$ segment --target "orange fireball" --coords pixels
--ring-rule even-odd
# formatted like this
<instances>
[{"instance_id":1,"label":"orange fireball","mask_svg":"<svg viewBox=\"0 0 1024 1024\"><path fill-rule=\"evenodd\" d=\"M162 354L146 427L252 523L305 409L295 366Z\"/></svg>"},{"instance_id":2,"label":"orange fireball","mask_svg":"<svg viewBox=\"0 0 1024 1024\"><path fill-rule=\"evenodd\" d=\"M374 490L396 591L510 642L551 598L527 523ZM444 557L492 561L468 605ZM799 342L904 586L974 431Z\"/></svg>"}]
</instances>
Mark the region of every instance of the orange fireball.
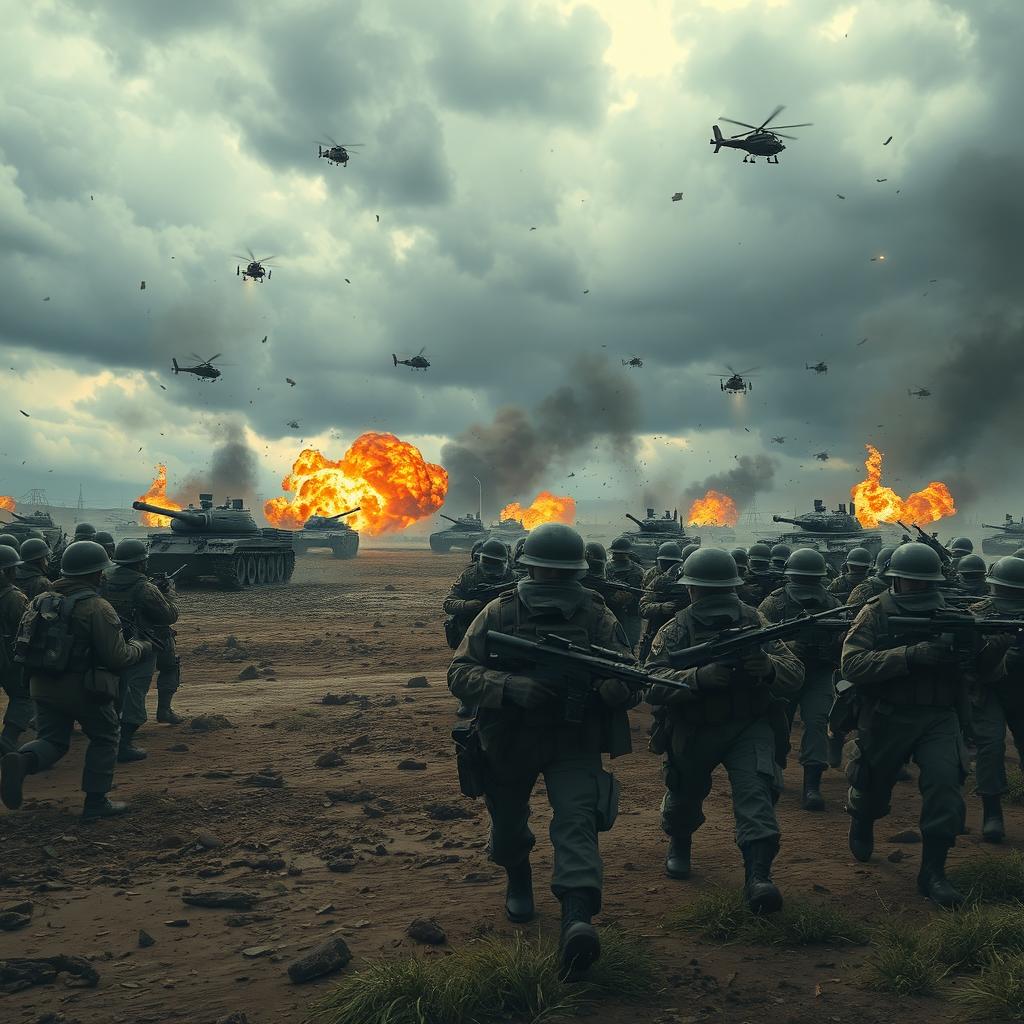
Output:
<instances>
[{"instance_id":1,"label":"orange fireball","mask_svg":"<svg viewBox=\"0 0 1024 1024\"><path fill-rule=\"evenodd\" d=\"M568 496L557 496L547 491L541 491L530 506L524 508L517 502L510 503L501 510L500 520L519 520L527 530L548 522L557 522L571 524L575 522L576 500Z\"/></svg>"},{"instance_id":2,"label":"orange fireball","mask_svg":"<svg viewBox=\"0 0 1024 1024\"><path fill-rule=\"evenodd\" d=\"M0 510L9 511L15 511L16 505L15 499L13 497L9 496L0 495Z\"/></svg>"},{"instance_id":3,"label":"orange fireball","mask_svg":"<svg viewBox=\"0 0 1024 1024\"><path fill-rule=\"evenodd\" d=\"M165 464L159 464L155 467L156 475L148 490L136 500L160 506L172 510L180 510L182 506L167 496L167 468ZM140 517L140 526L165 527L170 525L172 518L148 512L141 512Z\"/></svg>"},{"instance_id":4,"label":"orange fireball","mask_svg":"<svg viewBox=\"0 0 1024 1024\"><path fill-rule=\"evenodd\" d=\"M278 497L265 502L264 515L273 526L289 529L300 529L311 515L331 516L358 507L362 510L345 520L351 527L374 536L402 530L435 512L443 505L448 486L448 474L441 466L427 462L415 446L389 433L368 432L358 436L339 461L328 459L319 450L305 449L300 454L280 486L293 497Z\"/></svg>"},{"instance_id":5,"label":"orange fireball","mask_svg":"<svg viewBox=\"0 0 1024 1024\"><path fill-rule=\"evenodd\" d=\"M739 513L735 502L730 496L709 488L703 497L693 501L690 507L687 521L690 526L726 526L733 527L738 523Z\"/></svg>"},{"instance_id":6,"label":"orange fireball","mask_svg":"<svg viewBox=\"0 0 1024 1024\"><path fill-rule=\"evenodd\" d=\"M932 481L923 489L912 494L905 500L901 498L890 488L881 484L882 454L873 445L867 444L868 455L865 463L868 478L851 488L851 497L855 506L857 519L865 527L875 527L881 522L894 522L898 519L907 525L924 525L955 514L957 510L952 496L947 486L943 482Z\"/></svg>"}]
</instances>

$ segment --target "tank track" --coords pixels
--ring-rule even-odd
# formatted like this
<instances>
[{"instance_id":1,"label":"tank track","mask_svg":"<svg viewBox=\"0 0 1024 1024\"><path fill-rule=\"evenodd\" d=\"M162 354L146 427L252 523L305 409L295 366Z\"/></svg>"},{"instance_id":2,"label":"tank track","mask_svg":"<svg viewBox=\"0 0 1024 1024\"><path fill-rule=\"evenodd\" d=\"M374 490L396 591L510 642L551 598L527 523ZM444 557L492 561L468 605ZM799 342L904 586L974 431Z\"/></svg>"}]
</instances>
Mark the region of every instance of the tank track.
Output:
<instances>
[{"instance_id":1,"label":"tank track","mask_svg":"<svg viewBox=\"0 0 1024 1024\"><path fill-rule=\"evenodd\" d=\"M203 575L215 577L220 587L227 590L240 590L247 589L251 586L260 587L289 582L294 571L295 561L295 551L281 552L263 552L252 551L228 555L219 555L203 558ZM260 560L284 558L283 579L275 578L264 583L257 582L250 584L248 580L248 560L251 557L255 558L258 572ZM239 578L238 565L243 558L245 560L246 579Z\"/></svg>"}]
</instances>

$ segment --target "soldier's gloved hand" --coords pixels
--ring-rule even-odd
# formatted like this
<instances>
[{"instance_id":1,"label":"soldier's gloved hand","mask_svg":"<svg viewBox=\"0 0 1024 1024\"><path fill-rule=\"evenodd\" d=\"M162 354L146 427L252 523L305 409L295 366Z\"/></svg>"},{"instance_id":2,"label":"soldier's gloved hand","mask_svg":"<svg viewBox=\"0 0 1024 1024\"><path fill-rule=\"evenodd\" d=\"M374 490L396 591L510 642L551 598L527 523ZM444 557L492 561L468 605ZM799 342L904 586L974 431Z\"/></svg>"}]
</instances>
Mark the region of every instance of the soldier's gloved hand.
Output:
<instances>
[{"instance_id":1,"label":"soldier's gloved hand","mask_svg":"<svg viewBox=\"0 0 1024 1024\"><path fill-rule=\"evenodd\" d=\"M748 674L759 679L773 675L774 669L772 663L767 653L762 650L750 651L743 659L741 663L744 671Z\"/></svg>"},{"instance_id":2,"label":"soldier's gloved hand","mask_svg":"<svg viewBox=\"0 0 1024 1024\"><path fill-rule=\"evenodd\" d=\"M714 663L697 668L696 677L699 690L712 691L727 689L732 683L733 675L731 666L721 663Z\"/></svg>"},{"instance_id":3,"label":"soldier's gloved hand","mask_svg":"<svg viewBox=\"0 0 1024 1024\"><path fill-rule=\"evenodd\" d=\"M484 602L477 600L469 600L464 603L464 614L476 616L484 607Z\"/></svg>"},{"instance_id":4,"label":"soldier's gloved hand","mask_svg":"<svg viewBox=\"0 0 1024 1024\"><path fill-rule=\"evenodd\" d=\"M912 667L933 667L949 665L956 661L956 655L947 645L931 641L927 641L908 646L906 650L908 663Z\"/></svg>"},{"instance_id":5,"label":"soldier's gloved hand","mask_svg":"<svg viewBox=\"0 0 1024 1024\"><path fill-rule=\"evenodd\" d=\"M504 683L503 696L503 702L512 704L528 709L538 708L551 701L555 695L543 682L524 675L510 674Z\"/></svg>"},{"instance_id":6,"label":"soldier's gloved hand","mask_svg":"<svg viewBox=\"0 0 1024 1024\"><path fill-rule=\"evenodd\" d=\"M619 707L629 703L633 695L632 689L622 680L612 678L603 680L598 684L598 692L604 704L610 707Z\"/></svg>"}]
</instances>

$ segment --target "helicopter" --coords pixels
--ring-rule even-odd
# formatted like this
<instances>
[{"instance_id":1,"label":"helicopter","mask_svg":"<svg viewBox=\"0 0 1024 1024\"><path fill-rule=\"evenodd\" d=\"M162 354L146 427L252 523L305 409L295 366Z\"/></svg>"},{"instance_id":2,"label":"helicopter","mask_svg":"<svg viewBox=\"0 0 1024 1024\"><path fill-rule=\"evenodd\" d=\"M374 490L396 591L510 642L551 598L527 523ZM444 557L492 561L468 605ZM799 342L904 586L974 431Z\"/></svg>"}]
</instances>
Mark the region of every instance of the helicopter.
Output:
<instances>
[{"instance_id":1,"label":"helicopter","mask_svg":"<svg viewBox=\"0 0 1024 1024\"><path fill-rule=\"evenodd\" d=\"M931 396L931 391L926 388L922 387L915 390L908 389L907 395L922 398Z\"/></svg>"},{"instance_id":2,"label":"helicopter","mask_svg":"<svg viewBox=\"0 0 1024 1024\"><path fill-rule=\"evenodd\" d=\"M708 374L720 378L720 388L722 391L734 394L745 393L752 391L752 384L748 381L744 379L744 374L749 374L751 370L739 372L735 371L732 367L727 366L728 374Z\"/></svg>"},{"instance_id":3,"label":"helicopter","mask_svg":"<svg viewBox=\"0 0 1024 1024\"><path fill-rule=\"evenodd\" d=\"M621 360L622 365L634 368L641 368L643 365L643 360L634 354L629 360Z\"/></svg>"},{"instance_id":4,"label":"helicopter","mask_svg":"<svg viewBox=\"0 0 1024 1024\"><path fill-rule=\"evenodd\" d=\"M824 361L820 361L815 364L805 364L805 369L814 371L818 374L823 374L828 372L828 366Z\"/></svg>"},{"instance_id":5,"label":"helicopter","mask_svg":"<svg viewBox=\"0 0 1024 1024\"><path fill-rule=\"evenodd\" d=\"M785 443L786 437L779 434L779 436L773 436L771 439L772 443L781 444Z\"/></svg>"},{"instance_id":6,"label":"helicopter","mask_svg":"<svg viewBox=\"0 0 1024 1024\"><path fill-rule=\"evenodd\" d=\"M827 450L814 454L814 458L820 461L824 462L829 460L830 456Z\"/></svg>"},{"instance_id":7,"label":"helicopter","mask_svg":"<svg viewBox=\"0 0 1024 1024\"><path fill-rule=\"evenodd\" d=\"M336 143L328 136L328 143L318 143L318 157L328 159L329 163L345 167L351 156L360 154L354 153L349 153L347 149L361 146L364 144L351 144L341 145Z\"/></svg>"},{"instance_id":8,"label":"helicopter","mask_svg":"<svg viewBox=\"0 0 1024 1024\"><path fill-rule=\"evenodd\" d=\"M779 164L778 154L787 148L780 139L792 139L796 137L782 134L779 129L811 126L807 123L766 128L786 107L780 104L760 126L755 126L723 117L718 120L750 129L726 139L717 124L712 126L714 137L709 141L715 148L717 154L722 147L745 150L744 162L755 163L755 156L765 156L768 163Z\"/></svg>"},{"instance_id":9,"label":"helicopter","mask_svg":"<svg viewBox=\"0 0 1024 1024\"><path fill-rule=\"evenodd\" d=\"M426 370L431 365L428 359L423 355L425 346L414 356L410 358L399 360L395 354L393 354L393 362L396 367L401 364L417 370L421 369Z\"/></svg>"},{"instance_id":10,"label":"helicopter","mask_svg":"<svg viewBox=\"0 0 1024 1024\"><path fill-rule=\"evenodd\" d=\"M236 276L240 276L244 281L247 277L262 284L265 277L268 281L272 274L272 269L266 270L263 265L276 257L256 258L249 248L246 256L236 256L237 260L248 263L245 271L241 271L240 264L236 269Z\"/></svg>"},{"instance_id":11,"label":"helicopter","mask_svg":"<svg viewBox=\"0 0 1024 1024\"><path fill-rule=\"evenodd\" d=\"M182 372L191 373L202 379L215 380L221 376L223 371L212 365L214 360L220 357L219 353L204 360L194 353L190 353L197 361L197 365L190 367L183 367L179 365L176 359L172 358L172 367L175 374Z\"/></svg>"},{"instance_id":12,"label":"helicopter","mask_svg":"<svg viewBox=\"0 0 1024 1024\"><path fill-rule=\"evenodd\" d=\"M288 421L287 426L293 429L299 429L300 425L298 421L294 420L290 420L292 421Z\"/></svg>"}]
</instances>

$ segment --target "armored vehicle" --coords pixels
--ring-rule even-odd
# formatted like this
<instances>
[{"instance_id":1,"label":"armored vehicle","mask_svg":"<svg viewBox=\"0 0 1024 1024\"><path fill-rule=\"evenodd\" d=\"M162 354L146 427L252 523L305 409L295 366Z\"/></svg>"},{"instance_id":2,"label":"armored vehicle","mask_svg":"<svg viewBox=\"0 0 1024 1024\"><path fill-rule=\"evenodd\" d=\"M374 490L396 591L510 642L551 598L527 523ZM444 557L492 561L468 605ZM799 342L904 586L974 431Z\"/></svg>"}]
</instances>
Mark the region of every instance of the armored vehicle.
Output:
<instances>
[{"instance_id":1,"label":"armored vehicle","mask_svg":"<svg viewBox=\"0 0 1024 1024\"><path fill-rule=\"evenodd\" d=\"M985 529L993 529L999 531L996 535L982 539L982 550L983 554L1002 555L1008 555L1024 546L1024 516L1019 520L1014 520L1010 514L1005 514L1005 520L1003 525L982 524Z\"/></svg>"},{"instance_id":2,"label":"armored vehicle","mask_svg":"<svg viewBox=\"0 0 1024 1024\"><path fill-rule=\"evenodd\" d=\"M212 578L225 590L287 582L292 576L295 559L291 531L258 527L241 499L228 499L224 505L214 508L212 493L201 493L199 509L191 505L185 510L171 510L140 501L133 502L134 509L172 518L170 530L149 534L149 568L152 573L177 573L176 581Z\"/></svg>"},{"instance_id":3,"label":"armored vehicle","mask_svg":"<svg viewBox=\"0 0 1024 1024\"><path fill-rule=\"evenodd\" d=\"M361 510L357 507L351 510L331 516L313 515L307 519L302 529L293 533L293 545L296 555L307 553L313 549L330 549L334 558L349 559L356 557L359 545L359 533L341 520Z\"/></svg>"},{"instance_id":4,"label":"armored vehicle","mask_svg":"<svg viewBox=\"0 0 1024 1024\"><path fill-rule=\"evenodd\" d=\"M656 517L654 508L648 508L646 517L642 520L626 512L626 517L636 524L638 529L620 534L631 542L633 552L647 565L654 565L659 546L664 542L671 541L678 543L681 548L691 544L699 546L701 542L700 536L690 536L686 534L677 512L666 511L662 517Z\"/></svg>"},{"instance_id":5,"label":"armored vehicle","mask_svg":"<svg viewBox=\"0 0 1024 1024\"><path fill-rule=\"evenodd\" d=\"M448 553L454 550L461 551L470 551L476 542L488 539L490 533L485 528L480 518L471 514L456 519L439 512L440 516L454 525L431 534L429 538L430 549L436 553Z\"/></svg>"},{"instance_id":6,"label":"armored vehicle","mask_svg":"<svg viewBox=\"0 0 1024 1024\"><path fill-rule=\"evenodd\" d=\"M827 510L822 500L815 498L813 511L792 518L776 515L772 517L774 522L792 524L800 529L779 536L771 542L785 544L795 548L812 548L820 552L831 567L838 572L842 569L847 553L855 547L864 547L874 556L883 545L881 532L865 530L856 518L854 504L850 503L849 512L845 503L840 503L834 511Z\"/></svg>"},{"instance_id":7,"label":"armored vehicle","mask_svg":"<svg viewBox=\"0 0 1024 1024\"><path fill-rule=\"evenodd\" d=\"M31 531L36 530L40 532L52 552L61 546L61 542L65 535L63 530L55 525L49 512L38 510L28 515L23 515L10 511L13 521L5 523L0 519L0 532L8 533L14 536L21 542L31 536Z\"/></svg>"}]
</instances>

